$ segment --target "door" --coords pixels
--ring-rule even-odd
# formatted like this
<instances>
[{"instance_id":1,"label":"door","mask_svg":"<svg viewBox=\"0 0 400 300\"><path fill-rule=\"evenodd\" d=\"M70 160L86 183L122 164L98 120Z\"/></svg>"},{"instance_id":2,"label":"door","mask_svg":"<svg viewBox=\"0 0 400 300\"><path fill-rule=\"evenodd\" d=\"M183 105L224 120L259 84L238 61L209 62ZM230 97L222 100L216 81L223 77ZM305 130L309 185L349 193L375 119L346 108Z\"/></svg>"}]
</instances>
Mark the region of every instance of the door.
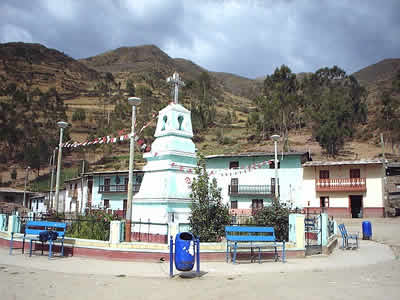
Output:
<instances>
[{"instance_id":1,"label":"door","mask_svg":"<svg viewBox=\"0 0 400 300\"><path fill-rule=\"evenodd\" d=\"M124 199L123 202L123 217L126 218L127 204L127 199Z\"/></svg>"},{"instance_id":2,"label":"door","mask_svg":"<svg viewBox=\"0 0 400 300\"><path fill-rule=\"evenodd\" d=\"M90 207L91 207L92 194L93 182L92 180L88 180L88 201L87 206Z\"/></svg>"},{"instance_id":3,"label":"door","mask_svg":"<svg viewBox=\"0 0 400 300\"><path fill-rule=\"evenodd\" d=\"M362 218L362 202L363 198L362 195L350 195L350 206L352 218Z\"/></svg>"},{"instance_id":4,"label":"door","mask_svg":"<svg viewBox=\"0 0 400 300\"><path fill-rule=\"evenodd\" d=\"M237 194L238 192L238 178L232 178L231 181L231 193L233 194Z\"/></svg>"},{"instance_id":5,"label":"door","mask_svg":"<svg viewBox=\"0 0 400 300\"><path fill-rule=\"evenodd\" d=\"M110 191L110 178L104 178L104 191Z\"/></svg>"},{"instance_id":6,"label":"door","mask_svg":"<svg viewBox=\"0 0 400 300\"><path fill-rule=\"evenodd\" d=\"M259 210L263 208L263 199L253 199L252 202L252 213L253 215Z\"/></svg>"}]
</instances>

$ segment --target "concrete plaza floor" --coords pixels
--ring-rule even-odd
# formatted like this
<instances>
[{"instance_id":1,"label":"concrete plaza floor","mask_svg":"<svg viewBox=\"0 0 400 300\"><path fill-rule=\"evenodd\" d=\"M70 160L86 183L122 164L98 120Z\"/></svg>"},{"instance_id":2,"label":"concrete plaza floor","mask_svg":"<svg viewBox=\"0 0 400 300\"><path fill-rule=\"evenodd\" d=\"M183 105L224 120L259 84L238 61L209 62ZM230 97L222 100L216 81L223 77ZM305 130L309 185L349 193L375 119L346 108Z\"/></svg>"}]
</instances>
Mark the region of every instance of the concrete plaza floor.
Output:
<instances>
[{"instance_id":1,"label":"concrete plaza floor","mask_svg":"<svg viewBox=\"0 0 400 300\"><path fill-rule=\"evenodd\" d=\"M27 297L35 299L185 299L189 297L193 299L242 299L251 297L257 299L273 298L286 299L398 299L400 292L400 263L397 246L400 245L400 219L371 219L374 241L361 241L359 250L336 250L329 256L322 255L290 260L286 263L266 261L261 264L244 262L234 265L223 262L207 262L201 263L202 276L198 277L191 276L168 278L169 262L145 262L113 261L79 257L55 258L50 260L45 256L36 255L31 258L16 251L12 256L8 256L8 249L0 247L0 299L23 299ZM360 231L361 220L343 220L348 228Z\"/></svg>"}]
</instances>

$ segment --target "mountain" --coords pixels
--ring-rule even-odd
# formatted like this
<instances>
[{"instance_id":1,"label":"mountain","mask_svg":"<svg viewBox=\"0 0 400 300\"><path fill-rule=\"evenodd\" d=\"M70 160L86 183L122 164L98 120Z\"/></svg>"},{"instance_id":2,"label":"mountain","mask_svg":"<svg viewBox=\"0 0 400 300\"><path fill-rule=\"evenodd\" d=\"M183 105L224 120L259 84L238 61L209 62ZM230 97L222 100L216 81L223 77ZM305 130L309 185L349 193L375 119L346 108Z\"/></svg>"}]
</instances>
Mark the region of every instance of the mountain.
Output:
<instances>
[{"instance_id":1,"label":"mountain","mask_svg":"<svg viewBox=\"0 0 400 300\"><path fill-rule=\"evenodd\" d=\"M207 96L216 96L217 127L224 127L224 134L232 137L235 143L226 145L216 145L215 137L219 128L212 127L203 133L203 144L199 144L199 149L207 148L211 151L227 152L264 151L267 142L255 143L246 139L253 134L246 131L247 114L255 108L252 100L263 88L263 78L251 79L223 72L210 72L190 60L179 58L173 58L154 45L148 45L133 47L123 47L84 59L76 60L61 52L38 44L8 43L0 45L0 90L12 82L23 87L46 89L55 86L68 105L68 114L70 122L73 113L80 107L89 114L85 122L74 122L70 130L73 139L81 140L87 138L90 128L95 131L97 115L106 113L106 106L108 111L112 111L114 104L112 99L123 99L127 96L126 81L131 78L136 87L143 86L149 89L153 102L162 107L171 100L170 89L165 79L175 71L179 72L184 81L189 85L191 81L197 81L204 71L208 73L213 83L213 93ZM387 59L357 71L354 75L370 92L369 103L376 103L378 87L390 81L400 67L400 59ZM314 155L321 155L321 148L311 137L310 131L305 130L290 135L291 143L298 149L311 149ZM108 77L114 80L109 89L110 102L99 105L100 94L94 89L101 82L106 82ZM373 157L380 151L372 141L370 145L353 144L350 154L359 151L362 158L362 152L368 153L368 157ZM236 112L235 119L228 127L223 121L228 113ZM184 92L182 101L186 106L195 91ZM307 74L302 73L297 75L300 79Z\"/></svg>"},{"instance_id":2,"label":"mountain","mask_svg":"<svg viewBox=\"0 0 400 300\"><path fill-rule=\"evenodd\" d=\"M157 73L161 75L160 79L170 75L176 70L185 81L198 79L203 72L208 72L207 70L189 60L181 58L172 58L155 45L143 45L145 46L127 47L123 47L94 56L79 60L88 67L96 70L100 72L121 73ZM219 72L209 72L210 75L217 84L227 92L237 96L250 97L259 87L259 83L254 80L232 74Z\"/></svg>"},{"instance_id":3,"label":"mountain","mask_svg":"<svg viewBox=\"0 0 400 300\"><path fill-rule=\"evenodd\" d=\"M101 78L101 74L94 70L89 68L80 62L55 49L50 49L40 44L19 43L10 43L0 44L0 89L4 88L8 85L12 83L33 89L37 87L42 90L46 90L51 87L55 87L63 99L70 98L74 98L91 89L93 83Z\"/></svg>"},{"instance_id":4,"label":"mountain","mask_svg":"<svg viewBox=\"0 0 400 300\"><path fill-rule=\"evenodd\" d=\"M358 81L362 84L366 86L373 84L375 84L380 81L385 81L392 80L397 72L400 71L400 59L385 59L381 61L372 65L366 67L358 71L353 74Z\"/></svg>"},{"instance_id":5,"label":"mountain","mask_svg":"<svg viewBox=\"0 0 400 300\"><path fill-rule=\"evenodd\" d=\"M252 99L261 92L262 88L263 82L258 80L254 80L233 74L221 72L210 72L221 84L226 91L234 95L235 95Z\"/></svg>"}]
</instances>

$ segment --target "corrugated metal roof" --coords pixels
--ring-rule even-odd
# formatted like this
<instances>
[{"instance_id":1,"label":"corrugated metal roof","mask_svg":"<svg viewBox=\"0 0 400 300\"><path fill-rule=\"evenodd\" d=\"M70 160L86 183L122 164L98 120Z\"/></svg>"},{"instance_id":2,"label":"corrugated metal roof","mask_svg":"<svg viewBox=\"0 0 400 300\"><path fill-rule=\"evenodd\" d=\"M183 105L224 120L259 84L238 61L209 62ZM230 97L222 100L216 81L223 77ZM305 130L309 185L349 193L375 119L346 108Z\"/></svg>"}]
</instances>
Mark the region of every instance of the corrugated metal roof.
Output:
<instances>
[{"instance_id":1,"label":"corrugated metal roof","mask_svg":"<svg viewBox=\"0 0 400 300\"><path fill-rule=\"evenodd\" d=\"M387 166L390 168L400 168L400 162L391 162L390 164L389 162Z\"/></svg>"},{"instance_id":2,"label":"corrugated metal roof","mask_svg":"<svg viewBox=\"0 0 400 300\"><path fill-rule=\"evenodd\" d=\"M350 165L358 165L377 164L383 164L384 162L380 160L369 160L365 159L365 160L342 161L310 161L303 164L303 167L322 166L331 166Z\"/></svg>"},{"instance_id":3,"label":"corrugated metal roof","mask_svg":"<svg viewBox=\"0 0 400 300\"><path fill-rule=\"evenodd\" d=\"M273 152L246 152L248 153L224 154L215 155L211 155L204 157L207 159L219 158L230 157L250 157L269 156L273 156L276 154ZM278 156L284 155L285 156L304 155L308 154L308 152L278 152Z\"/></svg>"},{"instance_id":4,"label":"corrugated metal roof","mask_svg":"<svg viewBox=\"0 0 400 300\"><path fill-rule=\"evenodd\" d=\"M24 191L25 190L18 189L7 187L0 187L0 192L7 193L22 193L23 195ZM26 191L26 193L32 194L34 192Z\"/></svg>"},{"instance_id":5,"label":"corrugated metal roof","mask_svg":"<svg viewBox=\"0 0 400 300\"><path fill-rule=\"evenodd\" d=\"M96 175L100 175L119 174L128 174L129 172L129 170L116 170L112 171L96 171L92 172L84 173L84 177L86 177ZM63 181L65 182L69 182L73 181L80 180L83 178L81 177L76 177ZM145 171L141 170L135 170L132 172L137 173L142 173Z\"/></svg>"}]
</instances>

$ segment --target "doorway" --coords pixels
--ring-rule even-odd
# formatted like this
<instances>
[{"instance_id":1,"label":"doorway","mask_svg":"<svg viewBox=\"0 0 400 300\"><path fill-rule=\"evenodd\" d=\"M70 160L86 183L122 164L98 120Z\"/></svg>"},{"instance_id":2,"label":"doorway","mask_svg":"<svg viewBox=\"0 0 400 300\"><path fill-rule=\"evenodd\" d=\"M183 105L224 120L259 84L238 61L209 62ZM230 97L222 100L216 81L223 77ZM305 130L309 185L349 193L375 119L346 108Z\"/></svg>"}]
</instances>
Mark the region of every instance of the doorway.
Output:
<instances>
[{"instance_id":1,"label":"doorway","mask_svg":"<svg viewBox=\"0 0 400 300\"><path fill-rule=\"evenodd\" d=\"M350 195L350 206L352 218L362 218L362 202L363 198L362 195Z\"/></svg>"}]
</instances>

